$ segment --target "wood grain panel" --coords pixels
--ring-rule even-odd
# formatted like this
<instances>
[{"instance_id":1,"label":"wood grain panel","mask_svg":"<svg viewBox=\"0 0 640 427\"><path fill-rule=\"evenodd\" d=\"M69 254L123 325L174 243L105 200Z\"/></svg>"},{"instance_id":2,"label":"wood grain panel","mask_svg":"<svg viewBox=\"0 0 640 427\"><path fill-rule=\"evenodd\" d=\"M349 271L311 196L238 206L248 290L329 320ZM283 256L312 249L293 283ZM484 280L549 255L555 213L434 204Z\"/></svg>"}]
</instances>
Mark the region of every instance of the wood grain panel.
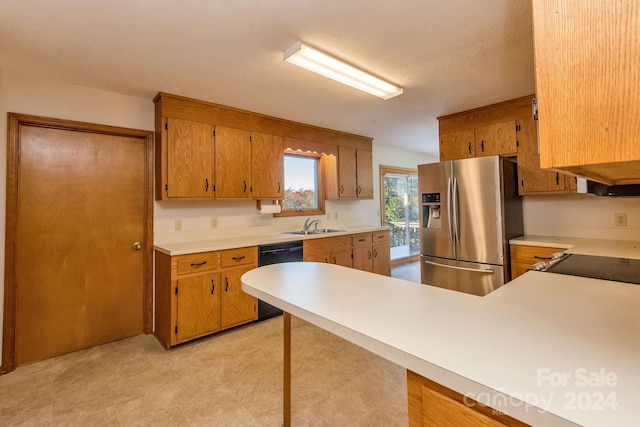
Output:
<instances>
[{"instance_id":1,"label":"wood grain panel","mask_svg":"<svg viewBox=\"0 0 640 427\"><path fill-rule=\"evenodd\" d=\"M257 319L257 298L254 297L242 291L241 286L241 276L245 273L257 267L257 265L250 265L248 266L235 268L227 271L222 274L223 285L221 307L221 327L225 328Z\"/></svg>"},{"instance_id":2,"label":"wood grain panel","mask_svg":"<svg viewBox=\"0 0 640 427\"><path fill-rule=\"evenodd\" d=\"M440 133L440 161L454 160L475 157L475 134L474 129L468 129L466 130L458 131L444 134Z\"/></svg>"},{"instance_id":3,"label":"wood grain panel","mask_svg":"<svg viewBox=\"0 0 640 427\"><path fill-rule=\"evenodd\" d=\"M215 132L215 199L249 199L251 195L251 151L250 132L240 129L228 128L216 125Z\"/></svg>"},{"instance_id":4,"label":"wood grain panel","mask_svg":"<svg viewBox=\"0 0 640 427\"><path fill-rule=\"evenodd\" d=\"M221 252L221 267L233 267L239 265L244 265L249 264L257 266L258 258L258 250L256 245L251 247L239 248L227 250Z\"/></svg>"},{"instance_id":5,"label":"wood grain panel","mask_svg":"<svg viewBox=\"0 0 640 427\"><path fill-rule=\"evenodd\" d=\"M529 270L535 263L545 261L550 261L553 254L557 252L563 252L563 249L559 248L535 246L523 245L511 245L512 280Z\"/></svg>"},{"instance_id":6,"label":"wood grain panel","mask_svg":"<svg viewBox=\"0 0 640 427\"><path fill-rule=\"evenodd\" d=\"M541 167L546 168L640 160L640 145L637 140L640 130L640 82L636 71L640 68L640 39L637 34L640 23L640 2L628 0L617 0L604 3L597 0L533 0L533 11L537 95L539 103L539 126ZM619 172L613 166L604 172L612 178L625 176L625 172ZM589 167L581 169L589 176ZM640 163L636 163L636 170L640 170ZM640 171L631 176L639 177Z\"/></svg>"},{"instance_id":7,"label":"wood grain panel","mask_svg":"<svg viewBox=\"0 0 640 427\"><path fill-rule=\"evenodd\" d=\"M193 199L202 198L207 199L213 197L213 125L187 120L177 119L169 117L167 121L167 175L166 185L168 186L167 194L168 198L186 198Z\"/></svg>"},{"instance_id":8,"label":"wood grain panel","mask_svg":"<svg viewBox=\"0 0 640 427\"><path fill-rule=\"evenodd\" d=\"M371 272L373 271L373 251L371 245L363 246L354 247L352 253L353 254L352 261L352 267L361 270Z\"/></svg>"},{"instance_id":9,"label":"wood grain panel","mask_svg":"<svg viewBox=\"0 0 640 427\"><path fill-rule=\"evenodd\" d=\"M173 282L171 276L171 264L172 260L170 256L161 252L155 251L155 272L156 282L155 293L155 329L154 333L158 340L165 348L169 348L172 336L171 332L173 323L172 322L172 296L176 282Z\"/></svg>"},{"instance_id":10,"label":"wood grain panel","mask_svg":"<svg viewBox=\"0 0 640 427\"><path fill-rule=\"evenodd\" d=\"M220 268L220 261L221 257L220 252L205 252L201 253L197 253L177 256L174 258L176 270L172 276L173 280L176 280L179 275L199 273L207 271L212 271Z\"/></svg>"},{"instance_id":11,"label":"wood grain panel","mask_svg":"<svg viewBox=\"0 0 640 427\"><path fill-rule=\"evenodd\" d=\"M372 234L371 232L367 232L365 233L361 233L355 234L351 236L352 242L352 246L371 245L372 241Z\"/></svg>"},{"instance_id":12,"label":"wood grain panel","mask_svg":"<svg viewBox=\"0 0 640 427\"><path fill-rule=\"evenodd\" d=\"M252 162L251 169L251 176L252 190L251 197L254 199L284 200L284 151L283 138L280 136L256 132L252 132L251 153Z\"/></svg>"},{"instance_id":13,"label":"wood grain panel","mask_svg":"<svg viewBox=\"0 0 640 427\"><path fill-rule=\"evenodd\" d=\"M390 248L389 239L387 236L387 239L372 245L373 257L373 272L378 274L382 274L387 276L391 276L391 267Z\"/></svg>"},{"instance_id":14,"label":"wood grain panel","mask_svg":"<svg viewBox=\"0 0 640 427\"><path fill-rule=\"evenodd\" d=\"M368 150L358 149L356 153L356 166L357 170L356 175L358 188L357 195L358 199L373 199L373 174L372 151Z\"/></svg>"},{"instance_id":15,"label":"wood grain panel","mask_svg":"<svg viewBox=\"0 0 640 427\"><path fill-rule=\"evenodd\" d=\"M177 286L178 290L177 299L177 342L183 341L220 330L220 306L222 287L219 273L210 273L179 279Z\"/></svg>"}]
</instances>

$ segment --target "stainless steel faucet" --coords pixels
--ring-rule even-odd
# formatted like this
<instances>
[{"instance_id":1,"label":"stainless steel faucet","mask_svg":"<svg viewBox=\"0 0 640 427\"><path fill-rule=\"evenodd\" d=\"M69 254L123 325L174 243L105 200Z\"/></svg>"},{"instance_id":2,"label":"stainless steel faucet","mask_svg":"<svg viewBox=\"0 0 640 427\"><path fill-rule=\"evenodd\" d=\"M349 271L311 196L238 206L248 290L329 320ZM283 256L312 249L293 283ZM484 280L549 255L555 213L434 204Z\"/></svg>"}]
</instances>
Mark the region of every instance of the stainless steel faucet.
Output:
<instances>
[{"instance_id":1,"label":"stainless steel faucet","mask_svg":"<svg viewBox=\"0 0 640 427\"><path fill-rule=\"evenodd\" d=\"M321 221L318 219L311 220L313 219L310 217L306 219L304 225L303 230L305 233L306 234L309 230L312 225L315 224L315 229L317 229L318 225Z\"/></svg>"}]
</instances>

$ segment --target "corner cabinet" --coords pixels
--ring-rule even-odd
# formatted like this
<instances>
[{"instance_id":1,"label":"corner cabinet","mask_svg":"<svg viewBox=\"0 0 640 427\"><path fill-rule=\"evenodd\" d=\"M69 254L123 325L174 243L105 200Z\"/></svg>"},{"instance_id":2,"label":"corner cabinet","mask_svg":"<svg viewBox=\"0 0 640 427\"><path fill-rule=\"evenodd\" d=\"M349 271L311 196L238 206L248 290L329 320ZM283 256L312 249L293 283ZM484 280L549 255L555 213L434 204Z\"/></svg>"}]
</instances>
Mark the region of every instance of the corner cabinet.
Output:
<instances>
[{"instance_id":1,"label":"corner cabinet","mask_svg":"<svg viewBox=\"0 0 640 427\"><path fill-rule=\"evenodd\" d=\"M155 251L155 291L156 299L155 322L155 335L162 344L166 348L257 319L257 299L242 291L240 278L245 272L257 267L257 246L238 249L172 256Z\"/></svg>"},{"instance_id":2,"label":"corner cabinet","mask_svg":"<svg viewBox=\"0 0 640 427\"><path fill-rule=\"evenodd\" d=\"M640 2L628 0L622 1L576 0L533 0L533 24L536 88L539 110L540 167L564 171L610 185L640 183L640 145L637 141L640 130L640 82L637 71L640 67L640 38L637 33L640 26Z\"/></svg>"}]
</instances>

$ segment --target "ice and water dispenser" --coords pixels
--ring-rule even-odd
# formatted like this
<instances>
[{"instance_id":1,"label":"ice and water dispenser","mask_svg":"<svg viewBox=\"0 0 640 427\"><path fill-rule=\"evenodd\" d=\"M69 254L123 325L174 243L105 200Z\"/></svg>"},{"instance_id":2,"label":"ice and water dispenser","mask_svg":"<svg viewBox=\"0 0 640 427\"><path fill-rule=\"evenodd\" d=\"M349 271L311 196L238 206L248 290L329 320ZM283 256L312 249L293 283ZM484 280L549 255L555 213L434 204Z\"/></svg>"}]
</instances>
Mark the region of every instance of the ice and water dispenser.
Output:
<instances>
[{"instance_id":1,"label":"ice and water dispenser","mask_svg":"<svg viewBox=\"0 0 640 427\"><path fill-rule=\"evenodd\" d=\"M422 227L425 228L441 228L441 216L440 193L422 193L422 216L423 220Z\"/></svg>"}]
</instances>

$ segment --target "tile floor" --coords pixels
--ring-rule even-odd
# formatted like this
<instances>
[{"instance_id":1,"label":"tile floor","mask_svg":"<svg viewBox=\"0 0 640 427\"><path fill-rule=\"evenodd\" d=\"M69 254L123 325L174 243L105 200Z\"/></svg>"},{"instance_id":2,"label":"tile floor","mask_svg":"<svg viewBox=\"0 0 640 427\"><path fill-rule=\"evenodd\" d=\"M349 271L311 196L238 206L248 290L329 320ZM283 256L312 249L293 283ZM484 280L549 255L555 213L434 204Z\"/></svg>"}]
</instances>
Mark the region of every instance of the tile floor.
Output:
<instances>
[{"instance_id":1,"label":"tile floor","mask_svg":"<svg viewBox=\"0 0 640 427\"><path fill-rule=\"evenodd\" d=\"M413 262L397 266L392 268L391 273L392 277L402 279L419 283L421 283L420 262L416 261L417 262Z\"/></svg>"},{"instance_id":2,"label":"tile floor","mask_svg":"<svg viewBox=\"0 0 640 427\"><path fill-rule=\"evenodd\" d=\"M0 426L101 426L282 426L282 316L264 322L243 327L165 351L152 335L142 335L19 367L14 372L0 377ZM404 369L310 324L294 318L292 332L293 426L403 426L407 424L406 380Z\"/></svg>"}]
</instances>

